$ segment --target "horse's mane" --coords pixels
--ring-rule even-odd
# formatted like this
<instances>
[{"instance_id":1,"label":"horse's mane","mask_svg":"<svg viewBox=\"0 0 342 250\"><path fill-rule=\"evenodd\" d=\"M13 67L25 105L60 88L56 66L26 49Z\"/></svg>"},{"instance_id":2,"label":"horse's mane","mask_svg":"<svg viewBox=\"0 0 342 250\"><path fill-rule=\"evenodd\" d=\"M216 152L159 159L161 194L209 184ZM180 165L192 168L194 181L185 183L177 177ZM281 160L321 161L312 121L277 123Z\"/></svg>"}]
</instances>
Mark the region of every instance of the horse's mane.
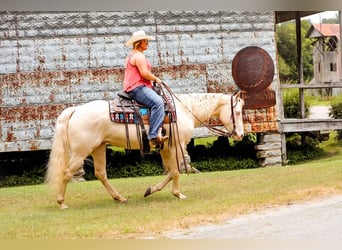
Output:
<instances>
[{"instance_id":1,"label":"horse's mane","mask_svg":"<svg viewBox=\"0 0 342 250\"><path fill-rule=\"evenodd\" d=\"M224 94L218 93L192 93L190 94L177 94L177 96L180 100L181 102L188 110L195 111L196 111L198 117L204 117L212 113L215 108L216 108L218 103L221 99L223 95Z\"/></svg>"}]
</instances>

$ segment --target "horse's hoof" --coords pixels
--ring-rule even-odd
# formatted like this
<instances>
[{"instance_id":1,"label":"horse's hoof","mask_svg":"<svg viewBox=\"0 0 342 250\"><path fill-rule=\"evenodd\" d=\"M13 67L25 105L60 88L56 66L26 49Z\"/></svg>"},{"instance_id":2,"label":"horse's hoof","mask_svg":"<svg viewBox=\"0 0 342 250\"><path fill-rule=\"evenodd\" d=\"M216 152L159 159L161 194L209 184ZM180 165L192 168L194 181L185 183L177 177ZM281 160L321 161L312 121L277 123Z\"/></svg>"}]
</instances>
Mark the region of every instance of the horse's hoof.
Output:
<instances>
[{"instance_id":1,"label":"horse's hoof","mask_svg":"<svg viewBox=\"0 0 342 250\"><path fill-rule=\"evenodd\" d=\"M120 203L127 203L127 199L125 198L120 197L118 198L114 198L114 200L119 202Z\"/></svg>"},{"instance_id":2,"label":"horse's hoof","mask_svg":"<svg viewBox=\"0 0 342 250\"><path fill-rule=\"evenodd\" d=\"M175 196L181 200L188 198L187 197L181 193L178 193L173 195Z\"/></svg>"},{"instance_id":3,"label":"horse's hoof","mask_svg":"<svg viewBox=\"0 0 342 250\"><path fill-rule=\"evenodd\" d=\"M178 197L178 198L182 200L187 198L187 196L180 193Z\"/></svg>"},{"instance_id":4,"label":"horse's hoof","mask_svg":"<svg viewBox=\"0 0 342 250\"><path fill-rule=\"evenodd\" d=\"M66 204L62 203L61 205L60 203L60 209L63 210L68 209L68 206Z\"/></svg>"},{"instance_id":5,"label":"horse's hoof","mask_svg":"<svg viewBox=\"0 0 342 250\"><path fill-rule=\"evenodd\" d=\"M144 197L146 197L152 194L152 187L149 187L145 192Z\"/></svg>"}]
</instances>

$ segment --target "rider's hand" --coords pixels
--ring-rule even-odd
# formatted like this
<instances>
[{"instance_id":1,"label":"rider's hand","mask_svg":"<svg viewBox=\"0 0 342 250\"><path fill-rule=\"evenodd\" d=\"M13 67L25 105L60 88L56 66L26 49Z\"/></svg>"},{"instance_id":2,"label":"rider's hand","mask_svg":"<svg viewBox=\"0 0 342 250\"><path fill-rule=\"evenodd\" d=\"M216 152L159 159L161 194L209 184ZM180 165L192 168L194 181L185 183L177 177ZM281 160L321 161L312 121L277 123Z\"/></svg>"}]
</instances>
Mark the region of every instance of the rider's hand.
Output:
<instances>
[{"instance_id":1,"label":"rider's hand","mask_svg":"<svg viewBox=\"0 0 342 250\"><path fill-rule=\"evenodd\" d=\"M154 81L155 82L159 84L161 83L161 81L157 76Z\"/></svg>"}]
</instances>

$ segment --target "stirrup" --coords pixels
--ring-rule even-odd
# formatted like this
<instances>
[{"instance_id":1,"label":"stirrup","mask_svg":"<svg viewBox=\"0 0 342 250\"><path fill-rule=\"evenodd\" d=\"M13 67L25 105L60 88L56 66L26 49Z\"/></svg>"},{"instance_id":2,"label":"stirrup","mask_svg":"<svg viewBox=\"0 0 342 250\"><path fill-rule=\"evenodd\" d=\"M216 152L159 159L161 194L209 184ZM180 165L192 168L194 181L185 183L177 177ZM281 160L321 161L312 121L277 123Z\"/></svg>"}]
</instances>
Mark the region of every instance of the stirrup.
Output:
<instances>
[{"instance_id":1,"label":"stirrup","mask_svg":"<svg viewBox=\"0 0 342 250\"><path fill-rule=\"evenodd\" d=\"M162 138L154 138L149 140L150 148L161 149L163 148L163 145L165 141L166 140L170 137L166 136L162 136Z\"/></svg>"},{"instance_id":2,"label":"stirrup","mask_svg":"<svg viewBox=\"0 0 342 250\"><path fill-rule=\"evenodd\" d=\"M165 141L170 137L168 136L160 136L159 138L159 136L156 138L157 142L157 143L161 144L165 142L163 141Z\"/></svg>"},{"instance_id":3,"label":"stirrup","mask_svg":"<svg viewBox=\"0 0 342 250\"><path fill-rule=\"evenodd\" d=\"M157 141L160 143L163 143L165 140L169 138L170 137L165 135L166 133L166 132L165 128L161 127L158 129L157 137Z\"/></svg>"}]
</instances>

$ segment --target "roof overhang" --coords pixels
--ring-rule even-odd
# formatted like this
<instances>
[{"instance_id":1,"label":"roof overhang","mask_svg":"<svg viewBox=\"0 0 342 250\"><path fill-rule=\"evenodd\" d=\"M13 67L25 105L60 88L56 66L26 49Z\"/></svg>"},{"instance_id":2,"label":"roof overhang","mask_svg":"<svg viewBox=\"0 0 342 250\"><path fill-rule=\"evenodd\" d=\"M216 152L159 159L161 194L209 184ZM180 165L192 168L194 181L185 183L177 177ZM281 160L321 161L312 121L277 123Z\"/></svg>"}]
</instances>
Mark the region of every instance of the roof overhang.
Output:
<instances>
[{"instance_id":1,"label":"roof overhang","mask_svg":"<svg viewBox=\"0 0 342 250\"><path fill-rule=\"evenodd\" d=\"M301 18L307 16L319 13L324 11L275 11L275 20L276 24L283 22L289 21L297 18L297 17Z\"/></svg>"}]
</instances>

